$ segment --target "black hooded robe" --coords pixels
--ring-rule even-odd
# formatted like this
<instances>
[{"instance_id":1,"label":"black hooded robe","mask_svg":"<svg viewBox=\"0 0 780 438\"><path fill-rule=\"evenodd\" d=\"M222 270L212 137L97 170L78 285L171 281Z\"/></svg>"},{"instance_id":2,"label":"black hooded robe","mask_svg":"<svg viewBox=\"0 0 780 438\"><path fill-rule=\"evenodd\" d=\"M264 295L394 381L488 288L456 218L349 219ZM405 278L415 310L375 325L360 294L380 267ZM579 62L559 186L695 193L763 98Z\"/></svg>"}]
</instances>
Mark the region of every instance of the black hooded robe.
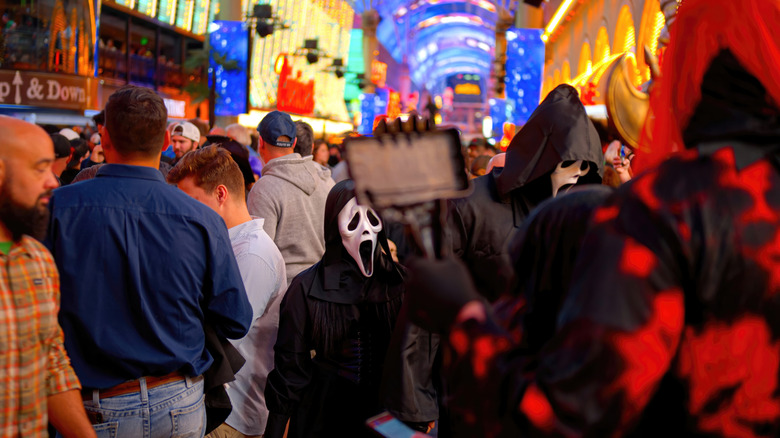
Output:
<instances>
[{"instance_id":1,"label":"black hooded robe","mask_svg":"<svg viewBox=\"0 0 780 438\"><path fill-rule=\"evenodd\" d=\"M508 242L533 208L553 194L550 176L560 162L583 160L590 163L590 170L587 175L580 177L578 184L600 183L603 172L603 157L598 133L588 117L576 91L573 87L564 84L557 87L546 97L507 148L505 167L494 169L490 174L474 179L474 192L468 197L450 201L448 219L453 251L468 267L481 295L492 301L507 290L511 276L511 270L505 258Z\"/></svg>"},{"instance_id":2,"label":"black hooded robe","mask_svg":"<svg viewBox=\"0 0 780 438\"><path fill-rule=\"evenodd\" d=\"M461 409L470 411L471 422L458 430L465 436L594 436L780 437L780 215L780 106L768 98L765 87L726 50L714 57L701 83L702 96L682 134L687 150L625 184L596 212L575 266L574 281L563 304L556 334L545 346L532 374L510 338L489 319L483 323L472 320L453 325L451 337L466 340L451 351L455 352L447 372Z\"/></svg>"},{"instance_id":3,"label":"black hooded robe","mask_svg":"<svg viewBox=\"0 0 780 438\"><path fill-rule=\"evenodd\" d=\"M322 260L294 278L280 306L280 320L275 352L275 369L269 374L265 395L270 415L264 437L282 437L288 418L290 422L288 437L374 436L364 424L365 420L381 411L378 395L383 363L403 296L403 270L379 249L380 244L388 253L385 234L380 232L378 245L374 255L374 271L371 277L364 277L355 262L343 247L338 227L338 214L349 200L354 197L350 180L335 185L328 197L325 213L326 250Z\"/></svg>"}]
</instances>

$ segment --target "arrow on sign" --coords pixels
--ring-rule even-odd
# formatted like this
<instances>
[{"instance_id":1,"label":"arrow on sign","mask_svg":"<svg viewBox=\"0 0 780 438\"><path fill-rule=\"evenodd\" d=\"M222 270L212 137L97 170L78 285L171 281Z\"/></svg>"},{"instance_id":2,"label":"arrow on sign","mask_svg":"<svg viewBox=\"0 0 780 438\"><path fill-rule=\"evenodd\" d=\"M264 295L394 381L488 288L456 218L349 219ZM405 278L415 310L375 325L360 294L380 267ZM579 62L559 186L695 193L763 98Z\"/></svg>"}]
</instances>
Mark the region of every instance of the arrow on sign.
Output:
<instances>
[{"instance_id":1,"label":"arrow on sign","mask_svg":"<svg viewBox=\"0 0 780 438\"><path fill-rule=\"evenodd\" d=\"M16 86L16 89L15 102L17 105L21 103L20 85L24 84L19 71L16 71L16 73L12 82L12 84Z\"/></svg>"}]
</instances>

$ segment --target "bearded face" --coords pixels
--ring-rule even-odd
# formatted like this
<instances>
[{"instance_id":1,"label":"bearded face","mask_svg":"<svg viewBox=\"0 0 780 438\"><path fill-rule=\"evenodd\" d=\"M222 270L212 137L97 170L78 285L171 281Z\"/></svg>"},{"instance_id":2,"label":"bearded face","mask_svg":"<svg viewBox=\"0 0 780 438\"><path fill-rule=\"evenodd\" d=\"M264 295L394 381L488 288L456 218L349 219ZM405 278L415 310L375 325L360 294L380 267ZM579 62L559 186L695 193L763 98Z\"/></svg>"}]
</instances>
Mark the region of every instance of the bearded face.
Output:
<instances>
[{"instance_id":1,"label":"bearded face","mask_svg":"<svg viewBox=\"0 0 780 438\"><path fill-rule=\"evenodd\" d=\"M8 168L0 192L0 220L11 232L13 240L18 241L25 234L40 240L45 236L49 220L48 201L52 193L51 189L47 190L39 195L33 205L29 205L21 200L14 184L13 170Z\"/></svg>"}]
</instances>

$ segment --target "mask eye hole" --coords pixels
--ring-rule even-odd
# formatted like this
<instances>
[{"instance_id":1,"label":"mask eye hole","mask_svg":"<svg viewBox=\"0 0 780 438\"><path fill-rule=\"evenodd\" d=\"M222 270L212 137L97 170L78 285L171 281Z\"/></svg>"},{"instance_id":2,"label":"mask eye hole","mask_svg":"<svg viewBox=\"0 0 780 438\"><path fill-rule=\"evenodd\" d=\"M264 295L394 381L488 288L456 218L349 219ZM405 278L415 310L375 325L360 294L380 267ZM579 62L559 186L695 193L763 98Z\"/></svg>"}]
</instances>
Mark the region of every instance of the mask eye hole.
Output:
<instances>
[{"instance_id":1,"label":"mask eye hole","mask_svg":"<svg viewBox=\"0 0 780 438\"><path fill-rule=\"evenodd\" d=\"M575 164L577 162L573 160L569 160L567 161L563 161L561 165L562 168L567 168Z\"/></svg>"},{"instance_id":2,"label":"mask eye hole","mask_svg":"<svg viewBox=\"0 0 780 438\"><path fill-rule=\"evenodd\" d=\"M589 166L589 163L587 161L583 161L580 167L580 170L584 171L588 170Z\"/></svg>"},{"instance_id":3,"label":"mask eye hole","mask_svg":"<svg viewBox=\"0 0 780 438\"><path fill-rule=\"evenodd\" d=\"M373 211L369 210L367 212L367 217L370 224L375 227L379 225L379 220L375 215Z\"/></svg>"},{"instance_id":4,"label":"mask eye hole","mask_svg":"<svg viewBox=\"0 0 780 438\"><path fill-rule=\"evenodd\" d=\"M353 217L349 223L347 227L348 231L354 231L357 227L360 220L360 214L358 211Z\"/></svg>"}]
</instances>

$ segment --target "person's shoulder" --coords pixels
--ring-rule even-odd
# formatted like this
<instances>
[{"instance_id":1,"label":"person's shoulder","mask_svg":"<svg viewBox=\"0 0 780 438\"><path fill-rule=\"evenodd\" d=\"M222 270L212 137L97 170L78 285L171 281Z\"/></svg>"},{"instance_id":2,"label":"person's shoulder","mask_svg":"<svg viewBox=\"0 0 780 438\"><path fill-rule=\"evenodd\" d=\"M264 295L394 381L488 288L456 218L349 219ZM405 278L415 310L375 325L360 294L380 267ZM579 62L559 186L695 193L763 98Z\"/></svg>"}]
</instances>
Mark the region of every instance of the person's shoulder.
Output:
<instances>
[{"instance_id":1,"label":"person's shoulder","mask_svg":"<svg viewBox=\"0 0 780 438\"><path fill-rule=\"evenodd\" d=\"M717 182L719 170L715 162L709 157L696 155L693 151L672 157L657 166L641 173L617 189L615 197L627 201L638 201L654 209L664 205L671 206L689 202L692 194L710 192L717 189Z\"/></svg>"},{"instance_id":2,"label":"person's shoulder","mask_svg":"<svg viewBox=\"0 0 780 438\"><path fill-rule=\"evenodd\" d=\"M176 204L178 209L175 213L189 216L193 221L201 223L212 231L214 226L227 230L224 221L214 210L177 189L171 186L171 195L179 198Z\"/></svg>"},{"instance_id":3,"label":"person's shoulder","mask_svg":"<svg viewBox=\"0 0 780 438\"><path fill-rule=\"evenodd\" d=\"M176 217L181 217L192 223L199 224L211 230L215 227L225 228L224 221L217 213L207 206L191 197L176 187L168 184L154 184L154 190L149 192L144 200L148 209L147 213L154 213L167 216Z\"/></svg>"},{"instance_id":4,"label":"person's shoulder","mask_svg":"<svg viewBox=\"0 0 780 438\"><path fill-rule=\"evenodd\" d=\"M476 178L472 180L473 191L471 195L466 198L470 198L476 196L484 196L484 194L489 194L492 196L496 192L495 175L494 173L490 173Z\"/></svg>"},{"instance_id":5,"label":"person's shoulder","mask_svg":"<svg viewBox=\"0 0 780 438\"><path fill-rule=\"evenodd\" d=\"M33 257L37 258L44 262L50 263L54 264L53 258L50 253L46 246L36 239L32 237L27 235L22 236L21 244Z\"/></svg>"},{"instance_id":6,"label":"person's shoulder","mask_svg":"<svg viewBox=\"0 0 780 438\"><path fill-rule=\"evenodd\" d=\"M459 209L465 209L472 208L481 209L480 205L484 203L500 202L499 196L497 191L493 174L489 174L472 179L472 191L465 197L450 199L449 203Z\"/></svg>"},{"instance_id":7,"label":"person's shoulder","mask_svg":"<svg viewBox=\"0 0 780 438\"><path fill-rule=\"evenodd\" d=\"M321 261L298 273L294 278L289 285L288 292L299 288L305 296L308 296L313 284L319 277Z\"/></svg>"},{"instance_id":8,"label":"person's shoulder","mask_svg":"<svg viewBox=\"0 0 780 438\"><path fill-rule=\"evenodd\" d=\"M286 290L283 300L283 308L286 305L292 308L306 307L308 302L311 300L310 293L319 277L319 273L320 261L295 276Z\"/></svg>"},{"instance_id":9,"label":"person's shoulder","mask_svg":"<svg viewBox=\"0 0 780 438\"><path fill-rule=\"evenodd\" d=\"M280 202L283 198L285 193L292 184L288 181L275 175L264 175L255 182L248 196L248 201L250 204L263 203L269 203Z\"/></svg>"},{"instance_id":10,"label":"person's shoulder","mask_svg":"<svg viewBox=\"0 0 780 438\"><path fill-rule=\"evenodd\" d=\"M244 233L234 242L237 254L248 255L253 257L260 258L273 265L275 261L283 260L281 253L276 245L270 237L261 226L251 228L251 231Z\"/></svg>"},{"instance_id":11,"label":"person's shoulder","mask_svg":"<svg viewBox=\"0 0 780 438\"><path fill-rule=\"evenodd\" d=\"M99 181L93 178L62 186L53 191L52 200L53 200L52 207L55 208L67 205L73 203L77 203L100 196L101 192L111 190L103 184L103 181Z\"/></svg>"}]
</instances>

